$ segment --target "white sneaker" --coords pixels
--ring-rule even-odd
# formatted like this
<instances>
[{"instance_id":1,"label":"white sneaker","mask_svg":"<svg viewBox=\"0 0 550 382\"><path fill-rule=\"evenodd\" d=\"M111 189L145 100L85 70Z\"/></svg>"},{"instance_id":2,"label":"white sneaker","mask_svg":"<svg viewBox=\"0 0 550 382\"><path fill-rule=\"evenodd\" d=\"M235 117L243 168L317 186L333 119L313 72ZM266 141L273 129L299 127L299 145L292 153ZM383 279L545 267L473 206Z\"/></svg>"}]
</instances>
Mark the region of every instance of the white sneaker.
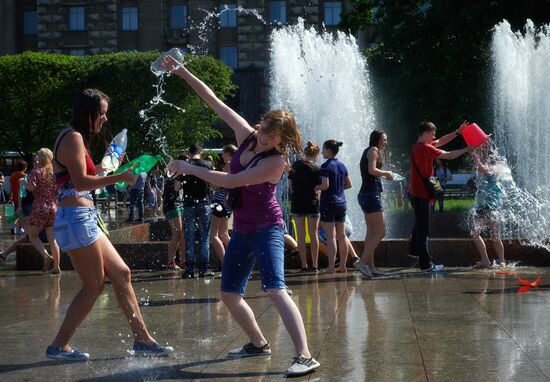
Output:
<instances>
[{"instance_id":1,"label":"white sneaker","mask_svg":"<svg viewBox=\"0 0 550 382\"><path fill-rule=\"evenodd\" d=\"M369 265L361 265L358 260L354 264L354 268L364 276L364 277L369 279L372 278L372 274L368 266Z\"/></svg>"},{"instance_id":2,"label":"white sneaker","mask_svg":"<svg viewBox=\"0 0 550 382\"><path fill-rule=\"evenodd\" d=\"M313 358L306 358L300 355L294 357L291 365L286 373L287 377L291 377L304 375L309 373L319 367L320 367L320 363Z\"/></svg>"},{"instance_id":3,"label":"white sneaker","mask_svg":"<svg viewBox=\"0 0 550 382\"><path fill-rule=\"evenodd\" d=\"M442 272L444 269L444 265L440 264L431 264L430 268L423 270L420 271L424 272Z\"/></svg>"}]
</instances>

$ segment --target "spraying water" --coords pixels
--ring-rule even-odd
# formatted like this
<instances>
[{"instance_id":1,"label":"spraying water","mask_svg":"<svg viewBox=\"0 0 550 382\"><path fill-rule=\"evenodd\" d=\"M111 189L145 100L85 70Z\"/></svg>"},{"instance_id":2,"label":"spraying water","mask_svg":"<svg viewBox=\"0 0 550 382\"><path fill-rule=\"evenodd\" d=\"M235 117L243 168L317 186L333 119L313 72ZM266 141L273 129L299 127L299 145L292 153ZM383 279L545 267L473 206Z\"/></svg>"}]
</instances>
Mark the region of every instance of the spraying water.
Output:
<instances>
[{"instance_id":1,"label":"spraying water","mask_svg":"<svg viewBox=\"0 0 550 382\"><path fill-rule=\"evenodd\" d=\"M305 140L310 140L321 146L325 140L334 139L344 142L337 157L348 169L353 185L351 190L346 191L348 213L354 228L354 238L364 238L365 228L364 219L356 198L361 182L359 163L363 150L367 147L370 133L373 129L375 122L370 93L369 75L366 63L359 50L354 38L343 33L318 32L312 27L306 30L303 19L299 19L297 24L274 30L271 34L270 61L270 109L288 109L294 116Z\"/></svg>"},{"instance_id":2,"label":"spraying water","mask_svg":"<svg viewBox=\"0 0 550 382\"><path fill-rule=\"evenodd\" d=\"M508 218L517 225L525 227L515 233L527 243L548 248L548 240L550 233L550 75L550 25L546 25L537 31L532 21L527 20L524 34L512 31L509 23L504 21L494 27L492 50L494 66L494 86L495 138L498 146L504 148L510 166L506 165L503 171L510 174L516 180L515 187L509 190L510 214Z\"/></svg>"}]
</instances>

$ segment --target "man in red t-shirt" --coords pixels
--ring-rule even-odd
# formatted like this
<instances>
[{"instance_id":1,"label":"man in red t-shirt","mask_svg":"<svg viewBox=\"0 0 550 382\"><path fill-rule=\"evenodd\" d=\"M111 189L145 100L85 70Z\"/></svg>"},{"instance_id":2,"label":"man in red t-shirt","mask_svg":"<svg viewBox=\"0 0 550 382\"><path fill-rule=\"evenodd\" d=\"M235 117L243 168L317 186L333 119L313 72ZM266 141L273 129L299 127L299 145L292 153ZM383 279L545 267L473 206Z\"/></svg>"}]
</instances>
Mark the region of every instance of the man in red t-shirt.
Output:
<instances>
[{"instance_id":1,"label":"man in red t-shirt","mask_svg":"<svg viewBox=\"0 0 550 382\"><path fill-rule=\"evenodd\" d=\"M427 189L424 183L423 178L434 176L433 161L437 158L448 160L454 159L467 152L471 152L473 148L468 147L458 150L448 152L437 148L446 144L461 134L462 130L469 124L465 121L456 131L446 135L438 140L435 139L436 131L436 127L434 123L430 122L422 122L419 127L418 134L419 137L412 149L410 166L411 170L408 191L415 215L415 220L409 245L409 251L411 255L419 257L419 266L422 271L438 272L443 270L443 265L436 265L431 262L428 250L430 204L434 202L430 197Z\"/></svg>"},{"instance_id":2,"label":"man in red t-shirt","mask_svg":"<svg viewBox=\"0 0 550 382\"><path fill-rule=\"evenodd\" d=\"M19 180L25 176L25 172L28 166L26 161L20 160L17 164L16 171L11 174L9 180L11 188L11 196L10 198L13 202L16 210L18 208L19 202L19 194L20 184Z\"/></svg>"}]
</instances>

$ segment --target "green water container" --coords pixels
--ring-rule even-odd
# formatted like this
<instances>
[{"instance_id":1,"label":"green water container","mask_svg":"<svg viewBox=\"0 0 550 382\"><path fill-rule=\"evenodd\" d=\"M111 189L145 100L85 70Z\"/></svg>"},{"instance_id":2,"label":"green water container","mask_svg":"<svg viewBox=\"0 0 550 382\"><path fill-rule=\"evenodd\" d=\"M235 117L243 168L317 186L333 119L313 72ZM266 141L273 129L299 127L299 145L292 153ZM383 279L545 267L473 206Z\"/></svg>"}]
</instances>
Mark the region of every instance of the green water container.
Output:
<instances>
[{"instance_id":1,"label":"green water container","mask_svg":"<svg viewBox=\"0 0 550 382\"><path fill-rule=\"evenodd\" d=\"M145 154L131 161L115 170L113 174L118 174L128 170L133 167L135 167L133 171L134 174L140 174L138 173L148 172L159 162L163 160L162 155L151 155ZM117 182L116 185L122 188L126 187L126 184L123 182Z\"/></svg>"}]
</instances>

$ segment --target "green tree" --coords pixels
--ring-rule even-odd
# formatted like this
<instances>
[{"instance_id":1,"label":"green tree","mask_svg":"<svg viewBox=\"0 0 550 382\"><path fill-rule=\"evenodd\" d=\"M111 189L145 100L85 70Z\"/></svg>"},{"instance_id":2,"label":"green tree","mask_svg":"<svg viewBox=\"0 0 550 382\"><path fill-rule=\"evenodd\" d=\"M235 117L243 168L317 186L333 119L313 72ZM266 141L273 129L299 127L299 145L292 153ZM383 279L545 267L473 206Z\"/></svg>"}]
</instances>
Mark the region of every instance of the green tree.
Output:
<instances>
[{"instance_id":1,"label":"green tree","mask_svg":"<svg viewBox=\"0 0 550 382\"><path fill-rule=\"evenodd\" d=\"M110 138L123 128L128 128L129 134L128 156L134 157L144 153L157 153L164 149L166 154L174 154L192 143L201 143L220 134L213 126L219 119L182 80L173 76L161 83L166 92L161 98L185 110L184 112L161 103L146 113L139 113L151 107L160 81L149 70L150 63L158 57L161 52L123 53L78 57L27 52L19 55L0 56L0 151L17 151L27 158L41 147L52 147L58 131L65 127L70 119L74 97L82 89L92 87L100 89L112 98L103 137L92 147L98 160ZM233 93L235 87L231 82L232 70L220 61L210 57L195 57L188 56L185 61L188 68L209 85L222 100ZM165 147L161 148L161 141L165 141Z\"/></svg>"},{"instance_id":2,"label":"green tree","mask_svg":"<svg viewBox=\"0 0 550 382\"><path fill-rule=\"evenodd\" d=\"M411 143L415 140L417 124L423 120L432 120L438 125L441 135L456 128L464 119L476 121L487 131L492 130L491 77L491 42L493 26L506 18L516 30L524 27L527 18L532 19L537 26L550 22L550 0L496 0L486 1L464 0L415 1L411 0L353 0L351 10L344 15L344 23L351 31L364 30L374 31L376 45L365 50L373 79L378 125L390 131L393 145L397 144L400 151L408 151ZM459 140L455 145L463 144Z\"/></svg>"}]
</instances>

